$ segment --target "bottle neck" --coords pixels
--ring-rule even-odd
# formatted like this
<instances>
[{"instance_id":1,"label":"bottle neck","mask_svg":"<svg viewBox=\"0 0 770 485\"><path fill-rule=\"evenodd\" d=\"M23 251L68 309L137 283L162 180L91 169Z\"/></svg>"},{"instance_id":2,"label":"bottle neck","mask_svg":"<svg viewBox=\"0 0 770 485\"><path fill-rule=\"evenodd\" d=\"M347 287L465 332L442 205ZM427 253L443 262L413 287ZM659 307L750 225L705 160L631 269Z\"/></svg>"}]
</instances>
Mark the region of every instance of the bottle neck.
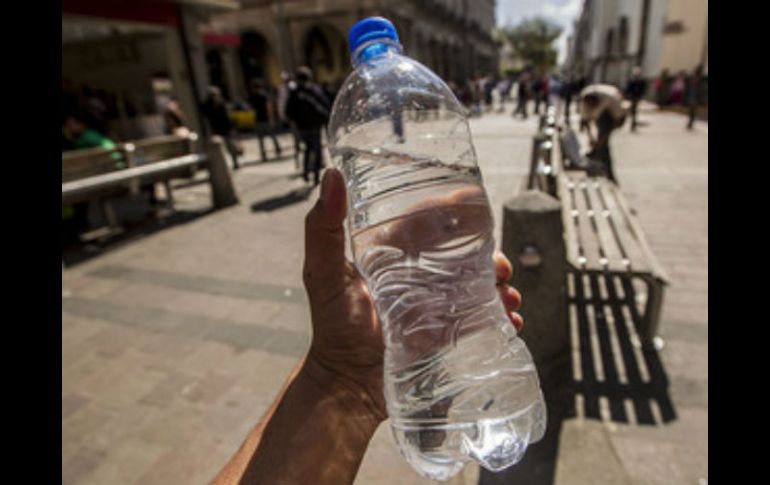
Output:
<instances>
[{"instance_id":1,"label":"bottle neck","mask_svg":"<svg viewBox=\"0 0 770 485\"><path fill-rule=\"evenodd\" d=\"M386 55L390 53L400 54L402 51L402 45L390 39L385 38L381 39L375 39L365 43L358 47L352 56L352 62L354 67L356 67L362 63L372 59Z\"/></svg>"}]
</instances>

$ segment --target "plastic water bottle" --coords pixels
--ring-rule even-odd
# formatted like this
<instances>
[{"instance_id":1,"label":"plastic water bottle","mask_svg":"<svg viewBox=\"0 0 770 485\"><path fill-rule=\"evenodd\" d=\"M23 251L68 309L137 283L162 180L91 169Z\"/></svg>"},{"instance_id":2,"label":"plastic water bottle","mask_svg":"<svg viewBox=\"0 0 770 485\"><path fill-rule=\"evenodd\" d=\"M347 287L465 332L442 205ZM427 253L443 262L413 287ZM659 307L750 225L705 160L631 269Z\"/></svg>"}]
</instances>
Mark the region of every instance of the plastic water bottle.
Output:
<instances>
[{"instance_id":1,"label":"plastic water bottle","mask_svg":"<svg viewBox=\"0 0 770 485\"><path fill-rule=\"evenodd\" d=\"M403 55L395 27L385 18L372 17L355 24L348 36L354 69L342 87L335 102L329 126L331 155L345 176L349 195L348 227L356 266L365 278L383 326L385 345L384 384L387 407L395 439L408 462L423 476L441 480L450 478L471 460L494 472L520 461L529 443L539 440L544 435L546 416L544 402L532 356L508 319L497 291L493 258L493 218L481 178L464 109L446 84L428 68Z\"/></svg>"}]
</instances>

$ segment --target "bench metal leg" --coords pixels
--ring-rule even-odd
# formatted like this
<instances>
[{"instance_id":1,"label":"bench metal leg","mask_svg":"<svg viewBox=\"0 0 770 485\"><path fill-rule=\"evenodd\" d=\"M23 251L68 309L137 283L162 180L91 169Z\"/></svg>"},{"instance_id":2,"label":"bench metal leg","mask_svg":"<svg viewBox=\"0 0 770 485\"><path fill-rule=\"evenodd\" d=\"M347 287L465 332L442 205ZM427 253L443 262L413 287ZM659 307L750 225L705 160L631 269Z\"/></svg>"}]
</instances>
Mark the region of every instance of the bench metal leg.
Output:
<instances>
[{"instance_id":1,"label":"bench metal leg","mask_svg":"<svg viewBox=\"0 0 770 485\"><path fill-rule=\"evenodd\" d=\"M167 205L169 209L174 210L174 202L172 190L169 180L164 180L163 183L164 188L165 192Z\"/></svg>"},{"instance_id":2,"label":"bench metal leg","mask_svg":"<svg viewBox=\"0 0 770 485\"><path fill-rule=\"evenodd\" d=\"M656 350L661 350L665 345L664 340L658 335L658 331L663 303L664 283L654 278L644 278L648 291L644 317L644 334L642 338L645 344L650 345Z\"/></svg>"},{"instance_id":3,"label":"bench metal leg","mask_svg":"<svg viewBox=\"0 0 770 485\"><path fill-rule=\"evenodd\" d=\"M114 209L110 201L106 200L100 200L99 205L102 211L103 216L107 222L108 226L113 230L119 230L120 226L117 219Z\"/></svg>"}]
</instances>

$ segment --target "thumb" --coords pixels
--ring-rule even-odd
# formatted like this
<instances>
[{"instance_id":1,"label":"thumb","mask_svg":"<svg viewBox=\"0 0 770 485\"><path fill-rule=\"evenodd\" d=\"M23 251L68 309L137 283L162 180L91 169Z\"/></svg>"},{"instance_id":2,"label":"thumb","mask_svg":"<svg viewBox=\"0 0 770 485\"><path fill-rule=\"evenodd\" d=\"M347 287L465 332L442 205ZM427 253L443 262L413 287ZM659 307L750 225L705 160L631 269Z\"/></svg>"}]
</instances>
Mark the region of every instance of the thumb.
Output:
<instances>
[{"instance_id":1,"label":"thumb","mask_svg":"<svg viewBox=\"0 0 770 485\"><path fill-rule=\"evenodd\" d=\"M343 224L347 210L347 197L344 179L340 171L335 168L329 168L325 170L321 184L320 197L305 219L305 260L303 276L306 287L311 291L317 289L320 285L334 289L343 281L345 266L345 236Z\"/></svg>"}]
</instances>

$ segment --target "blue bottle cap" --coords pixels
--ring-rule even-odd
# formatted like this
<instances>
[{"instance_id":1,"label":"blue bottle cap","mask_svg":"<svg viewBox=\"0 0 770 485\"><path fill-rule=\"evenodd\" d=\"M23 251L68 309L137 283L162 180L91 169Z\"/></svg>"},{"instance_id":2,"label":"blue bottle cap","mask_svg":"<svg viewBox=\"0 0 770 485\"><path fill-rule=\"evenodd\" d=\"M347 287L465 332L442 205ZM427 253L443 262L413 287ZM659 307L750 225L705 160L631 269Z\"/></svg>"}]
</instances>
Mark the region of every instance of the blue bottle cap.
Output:
<instances>
[{"instance_id":1,"label":"blue bottle cap","mask_svg":"<svg viewBox=\"0 0 770 485\"><path fill-rule=\"evenodd\" d=\"M351 54L355 53L356 49L361 45L369 41L383 38L390 39L398 43L399 39L397 32L393 24L388 20L382 17L370 17L356 23L351 29L349 33L349 44Z\"/></svg>"}]
</instances>

